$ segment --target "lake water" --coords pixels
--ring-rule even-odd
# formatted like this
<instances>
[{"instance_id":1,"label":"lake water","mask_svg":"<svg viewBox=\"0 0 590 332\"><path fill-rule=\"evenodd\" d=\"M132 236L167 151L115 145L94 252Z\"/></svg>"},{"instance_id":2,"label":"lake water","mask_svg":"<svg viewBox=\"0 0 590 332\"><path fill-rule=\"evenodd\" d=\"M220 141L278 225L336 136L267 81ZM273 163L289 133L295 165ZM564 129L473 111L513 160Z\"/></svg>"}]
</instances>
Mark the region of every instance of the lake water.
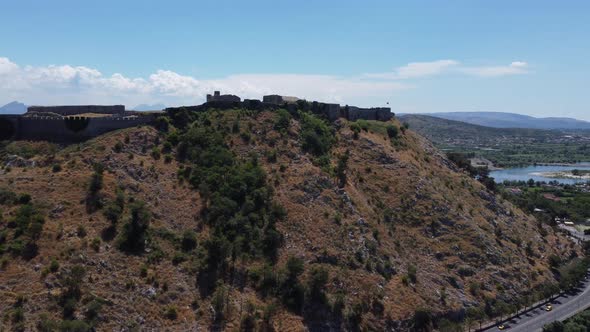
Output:
<instances>
[{"instance_id":1,"label":"lake water","mask_svg":"<svg viewBox=\"0 0 590 332\"><path fill-rule=\"evenodd\" d=\"M501 183L505 180L514 181L527 181L531 178L536 181L543 181L548 182L553 180L566 184L572 184L582 182L586 182L589 180L577 179L572 179L550 178L537 175L532 175L532 173L545 172L552 172L570 170L578 169L581 170L590 170L590 163L580 163L572 166L560 166L556 165L546 166L533 166L514 168L510 168L499 170L491 171L489 176L494 178L496 183Z\"/></svg>"}]
</instances>

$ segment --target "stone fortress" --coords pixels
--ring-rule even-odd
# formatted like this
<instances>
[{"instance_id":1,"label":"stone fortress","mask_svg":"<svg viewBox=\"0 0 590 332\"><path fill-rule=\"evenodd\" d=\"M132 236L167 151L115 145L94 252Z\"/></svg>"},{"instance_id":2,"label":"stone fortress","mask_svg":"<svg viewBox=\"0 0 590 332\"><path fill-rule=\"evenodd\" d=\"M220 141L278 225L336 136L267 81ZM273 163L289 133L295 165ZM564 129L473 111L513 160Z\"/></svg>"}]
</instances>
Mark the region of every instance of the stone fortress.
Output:
<instances>
[{"instance_id":1,"label":"stone fortress","mask_svg":"<svg viewBox=\"0 0 590 332\"><path fill-rule=\"evenodd\" d=\"M24 115L0 115L0 140L42 140L63 143L80 142L103 134L110 131L153 123L156 118L165 112L145 112L127 111L124 105L73 105L69 106L30 106ZM393 116L390 108L366 108L313 101L312 102L290 96L270 95L263 96L263 100L251 99L243 99L234 95L221 95L220 91L215 91L213 95L207 94L205 104L172 108L168 108L164 111L170 113L181 111L203 111L210 108L224 109L241 108L256 110L285 108L291 112L302 110L313 112L331 121L343 118L353 121L360 119L383 121L389 121Z\"/></svg>"},{"instance_id":2,"label":"stone fortress","mask_svg":"<svg viewBox=\"0 0 590 332\"><path fill-rule=\"evenodd\" d=\"M233 95L221 95L219 91L215 91L213 95L207 94L207 102L201 105L167 108L166 112L176 112L184 109L190 111L202 111L211 108L225 109L236 108L242 108L259 110L264 109L272 109L285 108L290 111L305 110L321 115L330 121L334 121L340 118L344 118L348 120L353 121L360 119L382 121L389 121L394 115L389 107L362 108L348 105L342 106L339 104L304 100L297 97L276 95L264 95L262 101L255 99L245 99L242 101L240 97Z\"/></svg>"},{"instance_id":3,"label":"stone fortress","mask_svg":"<svg viewBox=\"0 0 590 332\"><path fill-rule=\"evenodd\" d=\"M77 105L75 106L31 106L24 115L0 115L0 140L41 140L64 143L80 142L100 135L110 131L151 123L157 115L153 113L127 112L123 105L104 106L98 105Z\"/></svg>"}]
</instances>

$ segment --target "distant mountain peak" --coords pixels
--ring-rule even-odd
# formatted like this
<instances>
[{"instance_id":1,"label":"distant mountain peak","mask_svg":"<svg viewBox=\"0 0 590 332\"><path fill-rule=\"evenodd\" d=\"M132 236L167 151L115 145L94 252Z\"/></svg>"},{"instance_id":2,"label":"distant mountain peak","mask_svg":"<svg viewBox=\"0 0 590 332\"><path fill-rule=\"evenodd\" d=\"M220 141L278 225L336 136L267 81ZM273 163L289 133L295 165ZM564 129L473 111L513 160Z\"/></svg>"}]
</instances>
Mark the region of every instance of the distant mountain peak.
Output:
<instances>
[{"instance_id":1,"label":"distant mountain peak","mask_svg":"<svg viewBox=\"0 0 590 332\"><path fill-rule=\"evenodd\" d=\"M13 101L1 107L0 108L0 114L23 114L27 112L27 106L24 104L17 101Z\"/></svg>"}]
</instances>

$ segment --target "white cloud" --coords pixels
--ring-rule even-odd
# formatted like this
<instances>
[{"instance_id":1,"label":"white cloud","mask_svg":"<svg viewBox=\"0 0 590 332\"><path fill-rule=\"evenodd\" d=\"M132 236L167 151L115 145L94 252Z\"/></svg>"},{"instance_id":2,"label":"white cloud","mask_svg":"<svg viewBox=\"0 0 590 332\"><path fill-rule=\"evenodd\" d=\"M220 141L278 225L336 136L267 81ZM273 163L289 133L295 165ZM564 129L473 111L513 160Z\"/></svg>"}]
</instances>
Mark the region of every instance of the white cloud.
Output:
<instances>
[{"instance_id":1,"label":"white cloud","mask_svg":"<svg viewBox=\"0 0 590 332\"><path fill-rule=\"evenodd\" d=\"M425 77L440 74L455 66L459 65L458 61L446 59L448 60L439 60L428 62L411 62L404 66L397 68L392 72L384 73L377 73L365 74L365 77L385 79L407 79Z\"/></svg>"},{"instance_id":2,"label":"white cloud","mask_svg":"<svg viewBox=\"0 0 590 332\"><path fill-rule=\"evenodd\" d=\"M159 70L145 78L131 78L119 73L107 76L95 69L82 66L56 65L36 67L30 66L20 67L6 58L0 58L0 100L7 102L17 100L30 104L103 104L122 103L130 107L144 103L163 103L170 106L194 104L203 102L206 94L218 89L225 93L237 94L243 98L253 98L260 99L265 94L276 93L297 96L308 99L352 104L376 96L384 100L398 90L412 87L398 82L373 81L359 78L323 75L275 74L249 74L233 75L218 79L202 80L189 76L185 76L169 70Z\"/></svg>"},{"instance_id":3,"label":"white cloud","mask_svg":"<svg viewBox=\"0 0 590 332\"><path fill-rule=\"evenodd\" d=\"M7 58L0 57L0 75L5 74L6 74L15 70L19 68L18 67L15 63L13 63Z\"/></svg>"},{"instance_id":4,"label":"white cloud","mask_svg":"<svg viewBox=\"0 0 590 332\"><path fill-rule=\"evenodd\" d=\"M493 66L471 67L467 67L460 69L465 73L477 76L484 77L497 77L502 76L524 74L528 73L528 63L520 61L515 61L506 66Z\"/></svg>"},{"instance_id":5,"label":"white cloud","mask_svg":"<svg viewBox=\"0 0 590 332\"><path fill-rule=\"evenodd\" d=\"M397 68L391 72L379 73L374 73L364 74L364 77L375 79L392 80L414 79L421 78L449 73L459 73L483 77L495 77L528 73L528 63L520 61L515 61L506 66L474 66L470 67L462 64L459 61L447 59L448 60L439 60L428 62L413 62L401 67Z\"/></svg>"},{"instance_id":6,"label":"white cloud","mask_svg":"<svg viewBox=\"0 0 590 332\"><path fill-rule=\"evenodd\" d=\"M366 74L355 77L345 77L332 75L288 74L238 74L216 79L202 80L167 70L159 70L146 77L127 77L119 72L107 77L96 69L80 66L60 65L38 66L20 66L6 58L0 57L0 102L7 102L17 100L30 104L50 105L55 104L124 104L130 107L139 104L163 103L170 106L197 104L203 102L207 93L217 90L247 98L261 99L263 95L273 93L296 96L310 100L316 100L363 106L378 106L393 97L398 91L415 87L402 80L416 79L451 73L455 73L485 77L494 77L528 73L528 66L526 62L516 61L507 66L468 67L455 60L440 60L429 62L413 62L387 73Z\"/></svg>"}]
</instances>

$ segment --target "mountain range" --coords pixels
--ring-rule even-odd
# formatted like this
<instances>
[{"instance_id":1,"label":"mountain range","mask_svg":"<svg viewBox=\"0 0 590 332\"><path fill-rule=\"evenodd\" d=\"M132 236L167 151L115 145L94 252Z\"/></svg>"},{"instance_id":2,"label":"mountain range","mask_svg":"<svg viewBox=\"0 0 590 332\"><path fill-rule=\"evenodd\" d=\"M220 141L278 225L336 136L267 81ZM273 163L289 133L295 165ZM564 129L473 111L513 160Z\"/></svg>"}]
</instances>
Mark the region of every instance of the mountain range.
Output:
<instances>
[{"instance_id":1,"label":"mountain range","mask_svg":"<svg viewBox=\"0 0 590 332\"><path fill-rule=\"evenodd\" d=\"M423 113L426 115L451 120L459 121L483 126L499 128L521 128L544 129L590 129L590 122L571 118L561 117L555 117L539 118L515 113L495 112L442 112L440 113Z\"/></svg>"}]
</instances>

